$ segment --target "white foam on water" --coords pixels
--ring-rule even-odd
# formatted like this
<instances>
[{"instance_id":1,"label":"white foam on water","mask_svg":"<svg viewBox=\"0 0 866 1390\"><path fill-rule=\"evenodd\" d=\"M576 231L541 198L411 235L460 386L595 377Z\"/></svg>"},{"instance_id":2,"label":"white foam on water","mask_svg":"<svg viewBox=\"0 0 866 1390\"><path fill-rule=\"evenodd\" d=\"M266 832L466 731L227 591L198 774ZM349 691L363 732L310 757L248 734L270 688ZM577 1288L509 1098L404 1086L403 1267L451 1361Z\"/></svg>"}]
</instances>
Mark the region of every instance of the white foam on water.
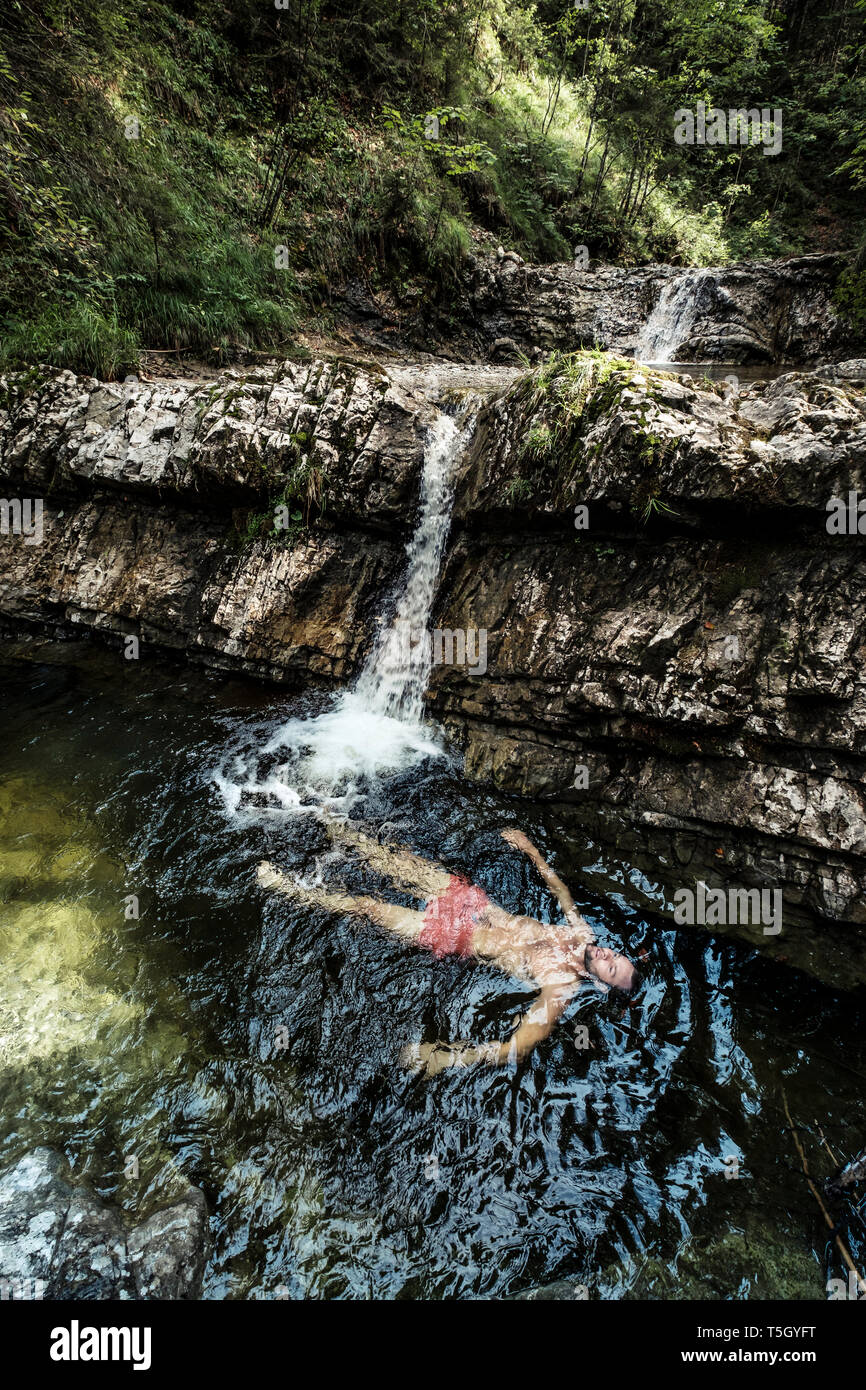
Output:
<instances>
[{"instance_id":1,"label":"white foam on water","mask_svg":"<svg viewBox=\"0 0 866 1390\"><path fill-rule=\"evenodd\" d=\"M403 770L426 757L444 757L445 749L435 731L421 723L403 721L371 709L356 690L342 696L333 709L311 718L290 720L279 729L263 751L270 754L284 747L290 756L281 771L290 775L305 797L326 800L344 797L354 784L372 780L379 776Z\"/></svg>"}]
</instances>

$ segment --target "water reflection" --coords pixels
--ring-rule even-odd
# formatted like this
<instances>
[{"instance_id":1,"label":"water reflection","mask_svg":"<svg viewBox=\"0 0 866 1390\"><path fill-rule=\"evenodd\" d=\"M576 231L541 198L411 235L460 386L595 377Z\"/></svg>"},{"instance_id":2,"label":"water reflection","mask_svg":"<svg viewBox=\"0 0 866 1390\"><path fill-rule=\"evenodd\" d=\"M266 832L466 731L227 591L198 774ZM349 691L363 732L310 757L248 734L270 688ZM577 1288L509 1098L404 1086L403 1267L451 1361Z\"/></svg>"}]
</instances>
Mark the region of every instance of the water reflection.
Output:
<instances>
[{"instance_id":1,"label":"water reflection","mask_svg":"<svg viewBox=\"0 0 866 1390\"><path fill-rule=\"evenodd\" d=\"M202 676L99 670L18 666L4 683L0 882L3 991L2 1163L42 1142L64 1149L103 1194L138 1212L188 1179L205 1189L216 1236L206 1286L209 1298L498 1297L562 1278L598 1297L823 1297L827 1273L839 1274L799 1164L782 1112L782 1086L820 1172L831 1171L815 1126L840 1156L862 1145L863 1003L733 940L671 927L591 888L578 866L600 861L624 883L636 869L652 883L653 865L615 866L592 845L567 839L552 810L515 803L463 782L451 762L436 758L358 790L354 811L374 826L403 825L417 851L460 869L506 907L551 921L556 906L520 855L502 847L500 825L517 819L555 863L599 935L641 959L647 983L633 1006L589 989L575 997L558 1029L517 1068L459 1070L424 1080L396 1065L401 1046L417 1036L495 1039L532 994L485 964L430 958L364 923L269 898L256 886L255 866L264 856L303 873L315 873L330 845L316 817L253 799L234 817L210 779L211 769L251 755L285 722L286 701L250 708L239 686ZM345 870L355 891L381 885L362 865ZM124 1176L124 1154L140 1155L140 1179ZM141 917L127 921L122 900L138 895ZM848 1234L857 1260L864 1251L853 1219ZM309 699L292 708L298 719L316 712Z\"/></svg>"}]
</instances>

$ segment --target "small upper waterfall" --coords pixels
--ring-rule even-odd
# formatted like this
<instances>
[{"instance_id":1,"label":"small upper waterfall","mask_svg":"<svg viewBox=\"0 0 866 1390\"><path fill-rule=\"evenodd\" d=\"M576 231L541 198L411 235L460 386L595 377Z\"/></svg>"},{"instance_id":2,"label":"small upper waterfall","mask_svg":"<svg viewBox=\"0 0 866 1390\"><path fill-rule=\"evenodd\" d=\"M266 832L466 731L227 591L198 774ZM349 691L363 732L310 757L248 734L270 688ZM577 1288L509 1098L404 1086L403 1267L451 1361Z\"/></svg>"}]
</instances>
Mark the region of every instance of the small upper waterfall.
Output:
<instances>
[{"instance_id":1,"label":"small upper waterfall","mask_svg":"<svg viewBox=\"0 0 866 1390\"><path fill-rule=\"evenodd\" d=\"M641 362L672 362L677 350L688 337L695 320L699 290L704 273L700 271L686 271L667 281L648 319L640 333L635 348L635 357Z\"/></svg>"}]
</instances>

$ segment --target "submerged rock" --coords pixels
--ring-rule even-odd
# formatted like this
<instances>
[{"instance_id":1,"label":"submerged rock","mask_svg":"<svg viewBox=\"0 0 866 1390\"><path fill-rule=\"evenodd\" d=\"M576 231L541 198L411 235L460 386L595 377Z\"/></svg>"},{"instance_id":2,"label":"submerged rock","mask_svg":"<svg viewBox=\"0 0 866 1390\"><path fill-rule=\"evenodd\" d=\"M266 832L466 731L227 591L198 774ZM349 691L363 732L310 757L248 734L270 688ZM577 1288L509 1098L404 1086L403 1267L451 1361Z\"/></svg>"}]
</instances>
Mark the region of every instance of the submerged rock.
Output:
<instances>
[{"instance_id":1,"label":"submerged rock","mask_svg":"<svg viewBox=\"0 0 866 1390\"><path fill-rule=\"evenodd\" d=\"M528 1290L512 1295L512 1301L565 1301L584 1300L588 1299L588 1291L586 1286L576 1281L560 1280L547 1285L536 1286Z\"/></svg>"},{"instance_id":2,"label":"submerged rock","mask_svg":"<svg viewBox=\"0 0 866 1390\"><path fill-rule=\"evenodd\" d=\"M621 1267L607 1267L598 1280L589 1273L573 1280L563 1279L511 1295L514 1301L633 1300L679 1300L712 1301L738 1299L807 1301L827 1299L826 1281L814 1254L788 1231L750 1213L744 1219L742 1228L723 1230L713 1236L692 1236L682 1244L673 1261L643 1257L636 1272L626 1275Z\"/></svg>"},{"instance_id":3,"label":"submerged rock","mask_svg":"<svg viewBox=\"0 0 866 1390\"><path fill-rule=\"evenodd\" d=\"M189 1300L200 1299L205 1262L209 1247L209 1229L206 1203L202 1192L192 1186L180 1200L160 1209L131 1230L120 1210L107 1204L86 1187L69 1182L67 1162L56 1152L42 1146L30 1152L0 1176L0 1264L12 1298L79 1299L170 1299Z\"/></svg>"}]
</instances>

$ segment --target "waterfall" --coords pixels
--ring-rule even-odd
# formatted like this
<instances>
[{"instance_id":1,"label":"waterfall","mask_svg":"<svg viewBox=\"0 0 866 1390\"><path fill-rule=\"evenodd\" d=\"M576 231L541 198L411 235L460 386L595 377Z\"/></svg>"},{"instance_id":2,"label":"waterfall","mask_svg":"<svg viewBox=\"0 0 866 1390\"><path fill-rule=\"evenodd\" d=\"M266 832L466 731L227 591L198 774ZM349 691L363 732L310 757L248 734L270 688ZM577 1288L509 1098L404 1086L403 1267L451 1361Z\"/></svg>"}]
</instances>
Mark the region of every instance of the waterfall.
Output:
<instances>
[{"instance_id":1,"label":"waterfall","mask_svg":"<svg viewBox=\"0 0 866 1390\"><path fill-rule=\"evenodd\" d=\"M667 281L648 319L640 333L634 349L637 361L661 363L675 361L674 355L691 332L696 316L698 296L704 273L699 271L683 273Z\"/></svg>"},{"instance_id":2,"label":"waterfall","mask_svg":"<svg viewBox=\"0 0 866 1390\"><path fill-rule=\"evenodd\" d=\"M475 400L462 427L442 412L429 429L425 443L418 522L406 547L407 565L392 594L393 621L380 631L354 688L338 697L329 709L308 718L292 718L277 727L263 746L234 755L230 766L216 770L213 776L231 815L249 806L275 805L288 812L322 809L346 812L360 793L380 776L407 768L424 758L447 756L436 730L423 723L424 695L432 664L432 644L429 624L444 547L450 525L456 468L474 426Z\"/></svg>"},{"instance_id":3,"label":"waterfall","mask_svg":"<svg viewBox=\"0 0 866 1390\"><path fill-rule=\"evenodd\" d=\"M356 693L363 708L411 724L421 721L424 695L432 663L432 646L428 626L443 549L450 525L453 496L452 487L455 466L470 430L461 430L450 416L442 414L430 429L425 449L420 514L416 530L407 546L408 568L393 624L380 633L357 684Z\"/></svg>"}]
</instances>

